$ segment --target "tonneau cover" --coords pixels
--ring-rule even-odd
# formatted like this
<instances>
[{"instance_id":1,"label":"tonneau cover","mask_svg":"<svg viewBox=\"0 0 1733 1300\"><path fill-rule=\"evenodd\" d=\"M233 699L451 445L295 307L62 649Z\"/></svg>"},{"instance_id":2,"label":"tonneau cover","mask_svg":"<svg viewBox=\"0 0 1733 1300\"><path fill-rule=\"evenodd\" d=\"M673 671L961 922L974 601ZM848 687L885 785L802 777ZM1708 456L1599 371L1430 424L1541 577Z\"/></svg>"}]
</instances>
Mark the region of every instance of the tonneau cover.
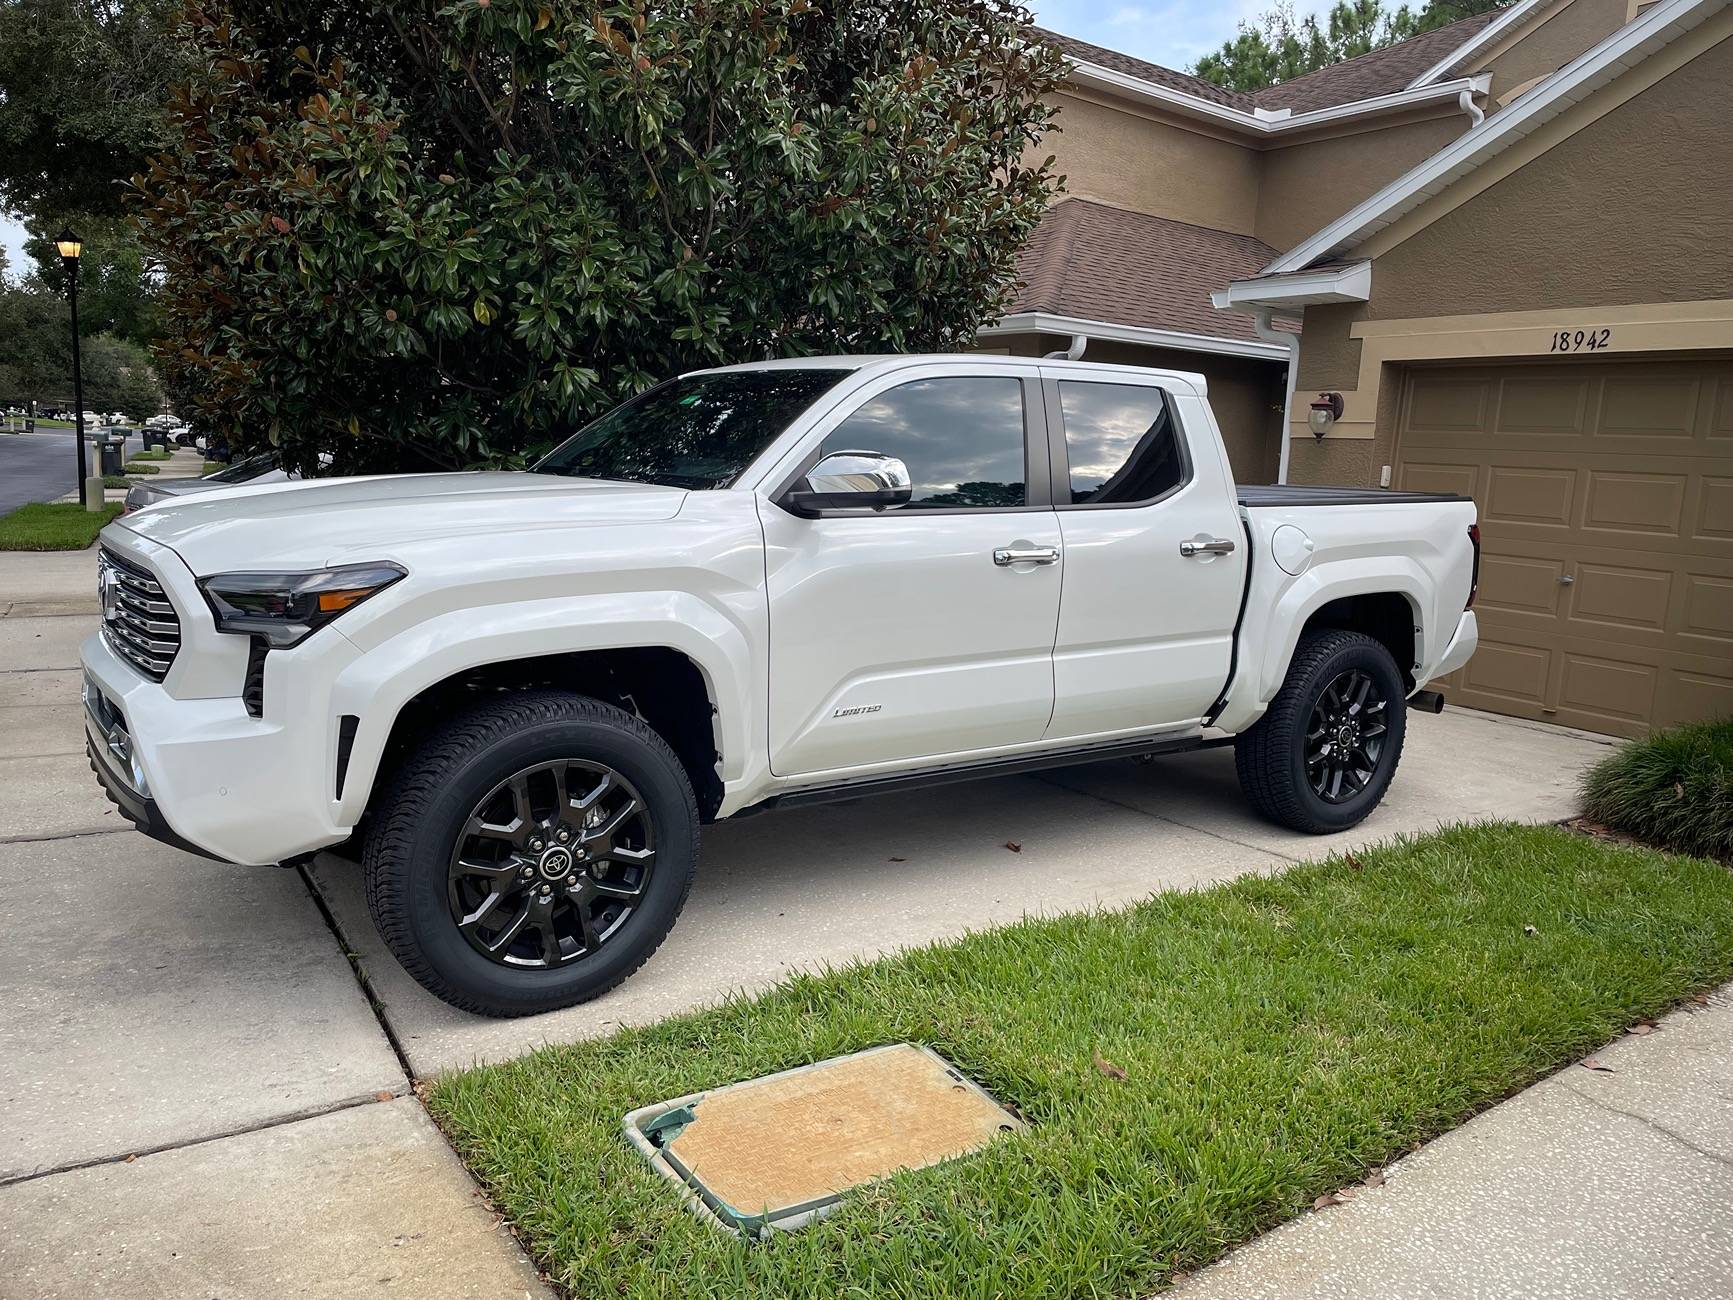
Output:
<instances>
[{"instance_id":1,"label":"tonneau cover","mask_svg":"<svg viewBox=\"0 0 1733 1300\"><path fill-rule=\"evenodd\" d=\"M1240 485L1237 489L1239 503L1247 508L1270 507L1291 507L1465 502L1472 499L1454 494L1396 491L1384 489L1340 486Z\"/></svg>"}]
</instances>

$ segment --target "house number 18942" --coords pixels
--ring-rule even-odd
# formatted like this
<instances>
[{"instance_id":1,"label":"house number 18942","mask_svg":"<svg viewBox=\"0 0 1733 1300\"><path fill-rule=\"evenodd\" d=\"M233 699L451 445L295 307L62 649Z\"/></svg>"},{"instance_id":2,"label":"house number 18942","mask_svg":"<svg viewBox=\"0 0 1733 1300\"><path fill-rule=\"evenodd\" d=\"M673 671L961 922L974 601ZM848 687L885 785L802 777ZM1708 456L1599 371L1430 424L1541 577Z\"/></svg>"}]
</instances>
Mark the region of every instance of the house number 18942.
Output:
<instances>
[{"instance_id":1,"label":"house number 18942","mask_svg":"<svg viewBox=\"0 0 1733 1300\"><path fill-rule=\"evenodd\" d=\"M1551 337L1550 352L1602 351L1610 346L1610 328L1597 328L1554 331Z\"/></svg>"}]
</instances>

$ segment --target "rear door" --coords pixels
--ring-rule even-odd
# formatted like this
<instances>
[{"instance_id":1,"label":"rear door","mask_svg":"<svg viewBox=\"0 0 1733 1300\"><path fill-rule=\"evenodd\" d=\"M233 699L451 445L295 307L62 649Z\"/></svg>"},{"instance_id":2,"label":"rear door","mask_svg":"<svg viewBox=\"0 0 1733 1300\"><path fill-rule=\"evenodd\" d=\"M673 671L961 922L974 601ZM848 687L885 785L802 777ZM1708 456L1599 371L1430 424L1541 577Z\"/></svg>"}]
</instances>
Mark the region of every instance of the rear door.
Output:
<instances>
[{"instance_id":1,"label":"rear door","mask_svg":"<svg viewBox=\"0 0 1733 1300\"><path fill-rule=\"evenodd\" d=\"M910 502L895 509L814 519L799 517L761 497L770 610L769 734L772 771L785 776L934 760L1041 740L1054 706L1051 655L1059 609L1062 563L1058 525L1049 500L1038 368L992 365L970 374L966 364L928 372L893 371L828 420L805 448L800 475L826 454L848 449L903 459L914 483Z\"/></svg>"},{"instance_id":2,"label":"rear door","mask_svg":"<svg viewBox=\"0 0 1733 1300\"><path fill-rule=\"evenodd\" d=\"M1225 456L1207 405L1193 394L1167 390L1159 378L1079 379L1074 372L1044 371L1044 394L1053 451L1054 500L1065 554L1064 588L1054 659L1055 709L1046 737L1062 739L1198 723L1226 684L1248 557Z\"/></svg>"}]
</instances>

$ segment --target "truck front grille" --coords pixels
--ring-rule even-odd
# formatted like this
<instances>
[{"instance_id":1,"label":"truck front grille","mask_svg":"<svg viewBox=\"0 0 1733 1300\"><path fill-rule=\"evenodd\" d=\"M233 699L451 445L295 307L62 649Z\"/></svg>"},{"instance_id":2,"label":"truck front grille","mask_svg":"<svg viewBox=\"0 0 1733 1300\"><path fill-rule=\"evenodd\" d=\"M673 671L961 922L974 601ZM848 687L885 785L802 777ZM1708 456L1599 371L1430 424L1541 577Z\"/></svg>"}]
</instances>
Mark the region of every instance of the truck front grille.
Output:
<instances>
[{"instance_id":1,"label":"truck front grille","mask_svg":"<svg viewBox=\"0 0 1733 1300\"><path fill-rule=\"evenodd\" d=\"M160 583L150 573L104 549L99 554L99 590L101 595L103 635L111 649L152 680L162 681L180 648L181 632L178 616Z\"/></svg>"}]
</instances>

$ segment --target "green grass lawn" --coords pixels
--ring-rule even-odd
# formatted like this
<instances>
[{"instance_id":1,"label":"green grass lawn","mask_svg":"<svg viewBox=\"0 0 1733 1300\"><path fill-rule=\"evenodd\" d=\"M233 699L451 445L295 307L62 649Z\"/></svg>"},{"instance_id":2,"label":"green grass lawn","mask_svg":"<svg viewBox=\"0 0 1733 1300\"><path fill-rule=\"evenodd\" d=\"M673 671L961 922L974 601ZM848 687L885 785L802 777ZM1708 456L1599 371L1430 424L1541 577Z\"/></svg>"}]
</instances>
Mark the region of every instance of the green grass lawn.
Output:
<instances>
[{"instance_id":1,"label":"green grass lawn","mask_svg":"<svg viewBox=\"0 0 1733 1300\"><path fill-rule=\"evenodd\" d=\"M136 461L167 461L172 459L173 452L166 450L155 449L136 452L132 458Z\"/></svg>"},{"instance_id":2,"label":"green grass lawn","mask_svg":"<svg viewBox=\"0 0 1733 1300\"><path fill-rule=\"evenodd\" d=\"M1628 742L1590 771L1584 779L1585 815L1595 821L1675 851L1696 853L1733 863L1733 718L1676 728Z\"/></svg>"},{"instance_id":3,"label":"green grass lawn","mask_svg":"<svg viewBox=\"0 0 1733 1300\"><path fill-rule=\"evenodd\" d=\"M1138 1297L1217 1256L1691 993L1733 977L1733 875L1712 863L1609 844L1558 829L1490 825L1455 829L1197 893L1163 894L1126 911L1034 921L822 975L796 978L764 996L438 1080L427 1097L432 1111L551 1275L575 1295L827 1297ZM838 1213L801 1232L752 1245L697 1222L621 1140L619 1116L635 1106L902 1039L931 1044L1030 1121L1033 1130L949 1165L901 1175L848 1199Z\"/></svg>"},{"instance_id":4,"label":"green grass lawn","mask_svg":"<svg viewBox=\"0 0 1733 1300\"><path fill-rule=\"evenodd\" d=\"M83 549L91 544L102 527L121 513L121 503L110 503L100 512L91 512L75 502L68 504L35 503L20 507L0 518L0 551L39 551Z\"/></svg>"},{"instance_id":5,"label":"green grass lawn","mask_svg":"<svg viewBox=\"0 0 1733 1300\"><path fill-rule=\"evenodd\" d=\"M159 470L158 465L150 463L141 463L137 456L126 462L123 468L127 474L140 475L158 474Z\"/></svg>"},{"instance_id":6,"label":"green grass lawn","mask_svg":"<svg viewBox=\"0 0 1733 1300\"><path fill-rule=\"evenodd\" d=\"M206 460L201 471L201 475L208 475L228 467L225 462Z\"/></svg>"}]
</instances>

